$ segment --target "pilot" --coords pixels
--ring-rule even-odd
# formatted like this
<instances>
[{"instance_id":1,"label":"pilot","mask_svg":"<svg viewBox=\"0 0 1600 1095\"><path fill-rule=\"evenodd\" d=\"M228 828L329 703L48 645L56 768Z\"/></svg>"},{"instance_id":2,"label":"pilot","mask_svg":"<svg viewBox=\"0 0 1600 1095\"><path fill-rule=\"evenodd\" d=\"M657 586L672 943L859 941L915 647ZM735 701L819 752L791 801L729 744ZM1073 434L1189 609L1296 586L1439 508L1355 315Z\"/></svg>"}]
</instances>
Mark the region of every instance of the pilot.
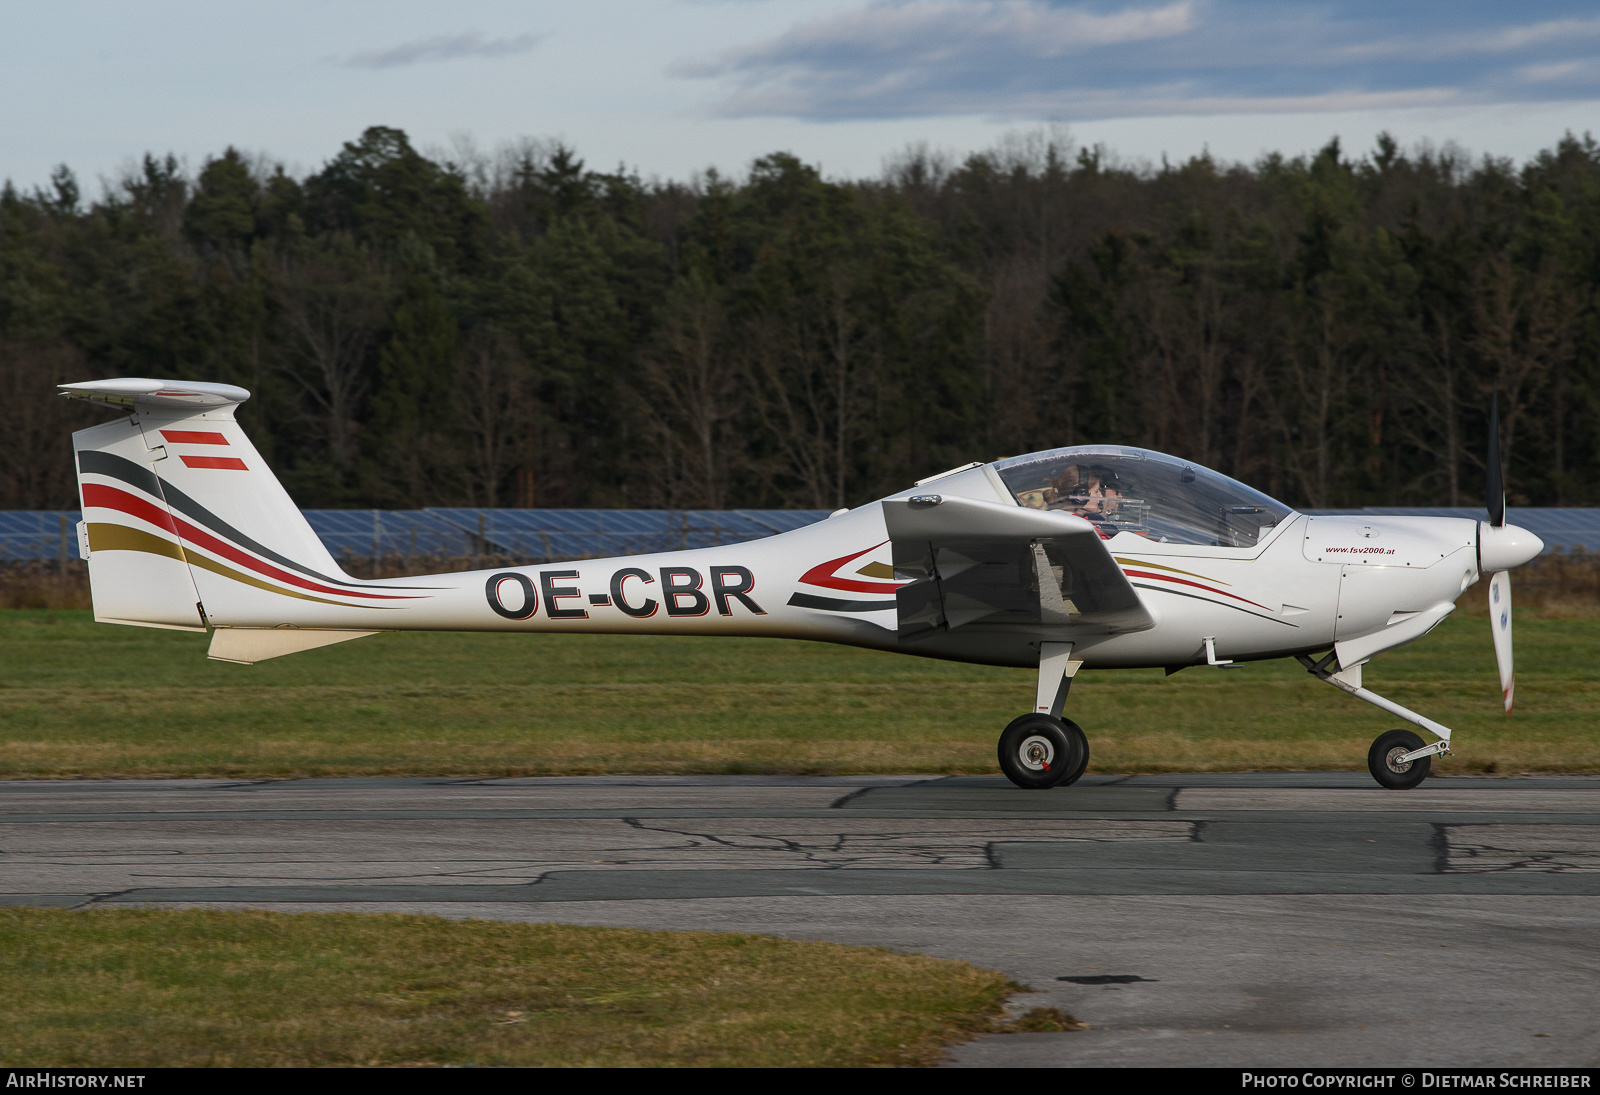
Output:
<instances>
[{"instance_id":1,"label":"pilot","mask_svg":"<svg viewBox=\"0 0 1600 1095\"><path fill-rule=\"evenodd\" d=\"M1046 477L1045 481L1048 485L1042 492L1043 508L1076 512L1083 503L1086 497L1084 477L1084 469L1078 465L1073 464L1062 467L1054 477Z\"/></svg>"},{"instance_id":2,"label":"pilot","mask_svg":"<svg viewBox=\"0 0 1600 1095\"><path fill-rule=\"evenodd\" d=\"M1093 520L1103 520L1108 515L1116 512L1121 494L1116 485L1116 474L1102 466L1066 465L1053 477L1046 477L1047 488L1041 492L1046 509L1066 511Z\"/></svg>"},{"instance_id":3,"label":"pilot","mask_svg":"<svg viewBox=\"0 0 1600 1095\"><path fill-rule=\"evenodd\" d=\"M1086 469L1085 481L1087 485L1083 506L1077 510L1079 515L1091 520L1102 521L1109 520L1119 512L1122 495L1116 473L1103 467L1092 466Z\"/></svg>"}]
</instances>

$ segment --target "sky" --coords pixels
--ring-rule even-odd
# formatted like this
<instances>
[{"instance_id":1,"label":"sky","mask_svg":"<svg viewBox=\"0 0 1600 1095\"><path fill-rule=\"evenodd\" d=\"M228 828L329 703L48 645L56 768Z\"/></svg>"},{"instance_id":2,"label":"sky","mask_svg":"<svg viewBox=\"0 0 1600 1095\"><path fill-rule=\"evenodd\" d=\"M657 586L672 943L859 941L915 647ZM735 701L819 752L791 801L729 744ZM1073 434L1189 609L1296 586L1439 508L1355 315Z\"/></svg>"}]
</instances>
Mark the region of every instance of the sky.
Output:
<instances>
[{"instance_id":1,"label":"sky","mask_svg":"<svg viewBox=\"0 0 1600 1095\"><path fill-rule=\"evenodd\" d=\"M1017 135L1045 133L1107 148L1124 163L1179 161L1204 152L1229 162L1314 151L1338 135L1347 151L1365 152L1385 129L1409 147L1423 141L1521 161L1570 132L1600 131L1600 5L1562 0L1291 3L1287 0L1143 0L1087 3L1044 0L586 0L582 3L487 0L204 0L4 0L0 53L0 175L27 189L44 184L57 163L72 166L91 192L148 153L177 155L193 171L229 145L282 162L298 176L314 171L369 125L401 127L424 152L472 144L485 151L522 138L563 139L593 168L682 180L710 167L737 178L758 155L789 150L833 177L874 177L907 146L922 145L957 158Z\"/></svg>"}]
</instances>

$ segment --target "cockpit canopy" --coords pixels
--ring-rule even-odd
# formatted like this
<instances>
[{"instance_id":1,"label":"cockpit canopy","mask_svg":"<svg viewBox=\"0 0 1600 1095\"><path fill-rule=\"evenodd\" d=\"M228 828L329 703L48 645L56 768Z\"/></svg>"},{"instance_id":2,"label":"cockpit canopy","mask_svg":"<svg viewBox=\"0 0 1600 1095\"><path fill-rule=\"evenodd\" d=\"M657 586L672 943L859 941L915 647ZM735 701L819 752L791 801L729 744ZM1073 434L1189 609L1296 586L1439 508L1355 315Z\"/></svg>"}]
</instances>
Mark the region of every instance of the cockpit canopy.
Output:
<instances>
[{"instance_id":1,"label":"cockpit canopy","mask_svg":"<svg viewBox=\"0 0 1600 1095\"><path fill-rule=\"evenodd\" d=\"M1153 451L1117 446L1074 446L997 461L992 465L1020 506L1067 512L1094 521L1105 538L1125 532L1165 543L1242 548L1253 547L1292 512L1290 508L1241 483L1206 468Z\"/></svg>"}]
</instances>

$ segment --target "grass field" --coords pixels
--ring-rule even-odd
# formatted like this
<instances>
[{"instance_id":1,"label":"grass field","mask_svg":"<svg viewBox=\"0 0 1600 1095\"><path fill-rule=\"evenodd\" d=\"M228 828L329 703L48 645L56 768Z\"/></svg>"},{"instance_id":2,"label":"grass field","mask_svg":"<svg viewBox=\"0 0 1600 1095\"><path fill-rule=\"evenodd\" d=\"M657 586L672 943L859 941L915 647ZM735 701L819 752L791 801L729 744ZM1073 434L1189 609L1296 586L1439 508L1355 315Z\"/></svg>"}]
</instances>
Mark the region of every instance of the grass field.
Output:
<instances>
[{"instance_id":1,"label":"grass field","mask_svg":"<svg viewBox=\"0 0 1600 1095\"><path fill-rule=\"evenodd\" d=\"M846 1066L934 1064L943 1046L994 1029L1074 1029L1076 1021L1043 1008L1009 1025L997 1022L1004 999L1018 988L1000 974L959 962L881 950L749 935L450 920L420 916L357 914L285 914L260 911L0 909L0 1066L69 1067L428 1065L674 1065Z\"/></svg>"},{"instance_id":2,"label":"grass field","mask_svg":"<svg viewBox=\"0 0 1600 1095\"><path fill-rule=\"evenodd\" d=\"M1032 704L1033 673L934 661L814 643L710 638L392 633L248 667L206 661L204 635L95 624L84 611L0 611L0 775L7 778L411 774L993 772L997 731ZM1160 670L1084 672L1075 683L1067 711L1090 735L1094 771L1363 768L1370 739L1397 721L1316 681L1290 661L1226 671L1198 667L1165 679ZM1518 711L1502 717L1487 620L1459 614L1418 644L1379 657L1366 670L1367 685L1456 729L1458 753L1436 771L1557 772L1600 771L1600 617L1522 614L1517 618Z\"/></svg>"}]
</instances>

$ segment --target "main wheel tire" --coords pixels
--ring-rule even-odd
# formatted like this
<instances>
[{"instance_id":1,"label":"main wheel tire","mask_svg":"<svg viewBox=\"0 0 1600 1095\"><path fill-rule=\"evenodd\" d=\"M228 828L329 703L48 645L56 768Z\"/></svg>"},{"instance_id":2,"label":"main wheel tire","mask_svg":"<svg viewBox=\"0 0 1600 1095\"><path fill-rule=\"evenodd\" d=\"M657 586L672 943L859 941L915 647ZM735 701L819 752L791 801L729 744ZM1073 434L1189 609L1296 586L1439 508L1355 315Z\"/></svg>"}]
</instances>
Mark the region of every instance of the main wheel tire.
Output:
<instances>
[{"instance_id":1,"label":"main wheel tire","mask_svg":"<svg viewBox=\"0 0 1600 1095\"><path fill-rule=\"evenodd\" d=\"M1079 767L1081 751L1074 736L1068 734L1062 721L1050 715L1034 713L1022 716L1012 721L1000 735L998 750L999 766L1010 781L1024 789L1044 789L1057 785Z\"/></svg>"},{"instance_id":2,"label":"main wheel tire","mask_svg":"<svg viewBox=\"0 0 1600 1095\"><path fill-rule=\"evenodd\" d=\"M1079 753L1077 766L1054 786L1069 786L1077 782L1085 772L1090 758L1089 745L1084 731L1073 721L1063 718L1061 721L1069 739L1073 739Z\"/></svg>"},{"instance_id":3,"label":"main wheel tire","mask_svg":"<svg viewBox=\"0 0 1600 1095\"><path fill-rule=\"evenodd\" d=\"M1420 736L1408 730L1396 729L1380 735L1371 746L1368 759L1369 769L1375 780L1382 786L1389 789L1409 789L1418 786L1429 775L1431 768L1431 756L1403 763L1397 758L1422 747L1424 743Z\"/></svg>"}]
</instances>

